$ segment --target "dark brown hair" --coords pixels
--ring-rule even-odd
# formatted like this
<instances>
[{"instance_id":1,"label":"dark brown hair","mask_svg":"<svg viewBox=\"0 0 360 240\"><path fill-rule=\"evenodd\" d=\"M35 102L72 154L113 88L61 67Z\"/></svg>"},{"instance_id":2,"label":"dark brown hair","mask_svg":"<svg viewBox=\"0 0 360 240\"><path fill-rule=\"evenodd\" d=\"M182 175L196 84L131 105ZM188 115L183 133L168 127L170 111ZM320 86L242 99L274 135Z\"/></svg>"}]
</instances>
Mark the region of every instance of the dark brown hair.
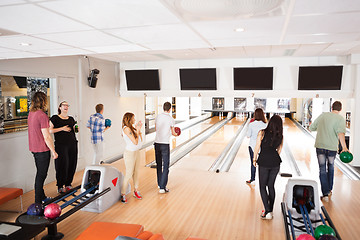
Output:
<instances>
[{"instance_id":1,"label":"dark brown hair","mask_svg":"<svg viewBox=\"0 0 360 240\"><path fill-rule=\"evenodd\" d=\"M138 136L136 132L136 130L131 123L131 119L133 118L134 114L129 112L128 112L124 114L122 122L122 128L126 127L125 126L129 128L133 134L136 140L138 137Z\"/></svg>"},{"instance_id":2,"label":"dark brown hair","mask_svg":"<svg viewBox=\"0 0 360 240\"><path fill-rule=\"evenodd\" d=\"M335 101L332 105L332 110L341 111L342 109L342 103L339 101Z\"/></svg>"},{"instance_id":3,"label":"dark brown hair","mask_svg":"<svg viewBox=\"0 0 360 240\"><path fill-rule=\"evenodd\" d=\"M168 111L169 111L171 107L171 103L169 102L165 102L163 106L163 110L167 112Z\"/></svg>"},{"instance_id":4,"label":"dark brown hair","mask_svg":"<svg viewBox=\"0 0 360 240\"><path fill-rule=\"evenodd\" d=\"M63 101L59 104L58 111L59 116L61 113L61 109L60 109L63 103L68 103L65 101Z\"/></svg>"},{"instance_id":5,"label":"dark brown hair","mask_svg":"<svg viewBox=\"0 0 360 240\"><path fill-rule=\"evenodd\" d=\"M283 139L283 123L282 118L278 115L273 115L270 119L268 123L267 128L264 129L264 139L266 139L266 141L270 141L270 146L274 147L275 149L279 147Z\"/></svg>"},{"instance_id":6,"label":"dark brown hair","mask_svg":"<svg viewBox=\"0 0 360 240\"><path fill-rule=\"evenodd\" d=\"M262 121L262 122L266 123L266 121L263 110L261 108L257 108L254 113L254 120L258 121Z\"/></svg>"},{"instance_id":7,"label":"dark brown hair","mask_svg":"<svg viewBox=\"0 0 360 240\"><path fill-rule=\"evenodd\" d=\"M95 108L97 113L100 113L103 109L103 104L97 104Z\"/></svg>"},{"instance_id":8,"label":"dark brown hair","mask_svg":"<svg viewBox=\"0 0 360 240\"><path fill-rule=\"evenodd\" d=\"M41 110L45 112L47 109L47 95L45 93L41 92L36 92L33 96L31 102L30 112L34 112L38 110Z\"/></svg>"}]
</instances>

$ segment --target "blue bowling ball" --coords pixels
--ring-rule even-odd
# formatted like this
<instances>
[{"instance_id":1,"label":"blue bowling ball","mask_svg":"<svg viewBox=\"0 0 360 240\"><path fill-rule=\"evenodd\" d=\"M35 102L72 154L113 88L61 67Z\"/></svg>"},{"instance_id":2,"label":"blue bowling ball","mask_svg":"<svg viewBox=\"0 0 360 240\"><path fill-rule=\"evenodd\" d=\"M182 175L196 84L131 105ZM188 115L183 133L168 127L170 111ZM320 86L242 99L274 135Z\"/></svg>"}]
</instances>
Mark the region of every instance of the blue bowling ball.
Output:
<instances>
[{"instance_id":1,"label":"blue bowling ball","mask_svg":"<svg viewBox=\"0 0 360 240\"><path fill-rule=\"evenodd\" d=\"M27 210L27 215L40 216L42 216L44 212L44 210L42 204L38 203L34 203L30 205Z\"/></svg>"},{"instance_id":2,"label":"blue bowling ball","mask_svg":"<svg viewBox=\"0 0 360 240\"><path fill-rule=\"evenodd\" d=\"M110 127L111 125L111 120L109 119L105 119L105 127Z\"/></svg>"}]
</instances>

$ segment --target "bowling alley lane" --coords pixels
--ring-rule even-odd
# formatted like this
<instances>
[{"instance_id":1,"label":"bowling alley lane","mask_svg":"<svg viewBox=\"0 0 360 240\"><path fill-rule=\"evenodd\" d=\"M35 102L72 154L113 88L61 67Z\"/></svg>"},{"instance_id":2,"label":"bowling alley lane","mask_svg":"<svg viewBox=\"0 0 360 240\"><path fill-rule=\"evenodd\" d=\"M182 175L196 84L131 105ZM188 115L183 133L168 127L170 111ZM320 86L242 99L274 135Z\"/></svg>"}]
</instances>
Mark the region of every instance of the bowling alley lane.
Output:
<instances>
[{"instance_id":1,"label":"bowling alley lane","mask_svg":"<svg viewBox=\"0 0 360 240\"><path fill-rule=\"evenodd\" d=\"M211 166L216 159L221 153L224 149L230 140L232 139L239 128L246 120L244 117L236 117L231 120L214 134L198 146L192 151L184 157L177 162L173 167L177 169L200 170L207 171Z\"/></svg>"},{"instance_id":2,"label":"bowling alley lane","mask_svg":"<svg viewBox=\"0 0 360 240\"><path fill-rule=\"evenodd\" d=\"M315 139L311 137L306 134L295 125L296 124L289 119L287 117L284 122L284 139L288 145L290 150L291 151L300 170L303 177L307 177L311 178L318 179L319 170L315 147L314 148ZM335 165L335 179L340 178L347 178Z\"/></svg>"},{"instance_id":3,"label":"bowling alley lane","mask_svg":"<svg viewBox=\"0 0 360 240\"><path fill-rule=\"evenodd\" d=\"M170 139L170 150L174 149L175 148L184 142L191 138L195 136L209 127L225 118L222 117L215 116L202 122L196 124L186 129L181 129L181 135L176 137L172 136ZM145 149L146 163L147 164L148 164L155 160L155 154L153 144Z\"/></svg>"}]
</instances>

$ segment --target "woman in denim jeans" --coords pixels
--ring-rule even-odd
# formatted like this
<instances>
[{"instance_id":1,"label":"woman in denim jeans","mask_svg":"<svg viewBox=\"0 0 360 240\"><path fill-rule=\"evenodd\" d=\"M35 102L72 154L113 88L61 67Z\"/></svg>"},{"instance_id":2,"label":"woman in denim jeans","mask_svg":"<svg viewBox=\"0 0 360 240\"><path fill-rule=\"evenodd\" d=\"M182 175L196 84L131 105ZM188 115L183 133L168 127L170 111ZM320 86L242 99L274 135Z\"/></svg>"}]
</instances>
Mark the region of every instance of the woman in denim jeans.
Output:
<instances>
[{"instance_id":1,"label":"woman in denim jeans","mask_svg":"<svg viewBox=\"0 0 360 240\"><path fill-rule=\"evenodd\" d=\"M332 105L332 111L323 113L310 125L310 131L317 131L316 139L315 144L319 167L319 174L321 186L322 195L321 199L325 201L329 201L329 197L332 193L334 177L334 163L336 155L338 149L338 145L339 139L342 146L343 151L349 152L345 142L346 123L344 118L339 114L342 108L341 102L335 101Z\"/></svg>"}]
</instances>

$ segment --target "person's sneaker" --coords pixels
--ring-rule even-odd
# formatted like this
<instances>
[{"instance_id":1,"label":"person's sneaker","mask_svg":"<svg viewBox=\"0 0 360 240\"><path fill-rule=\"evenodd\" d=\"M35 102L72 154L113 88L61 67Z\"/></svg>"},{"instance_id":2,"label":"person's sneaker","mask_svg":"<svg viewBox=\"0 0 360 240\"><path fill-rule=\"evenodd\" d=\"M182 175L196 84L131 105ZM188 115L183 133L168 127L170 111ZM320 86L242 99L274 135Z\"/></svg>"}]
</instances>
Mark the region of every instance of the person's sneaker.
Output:
<instances>
[{"instance_id":1,"label":"person's sneaker","mask_svg":"<svg viewBox=\"0 0 360 240\"><path fill-rule=\"evenodd\" d=\"M320 199L323 201L328 202L329 200L329 196L327 195L323 195L325 196L321 196Z\"/></svg>"},{"instance_id":2,"label":"person's sneaker","mask_svg":"<svg viewBox=\"0 0 360 240\"><path fill-rule=\"evenodd\" d=\"M271 212L265 213L265 211L263 210L260 216L262 220L263 219L270 220L274 217L273 216Z\"/></svg>"},{"instance_id":3,"label":"person's sneaker","mask_svg":"<svg viewBox=\"0 0 360 240\"><path fill-rule=\"evenodd\" d=\"M127 202L126 196L124 195L122 195L121 198L121 202L126 204Z\"/></svg>"},{"instance_id":4,"label":"person's sneaker","mask_svg":"<svg viewBox=\"0 0 360 240\"><path fill-rule=\"evenodd\" d=\"M66 191L72 190L73 189L72 186L67 186L65 187Z\"/></svg>"},{"instance_id":5,"label":"person's sneaker","mask_svg":"<svg viewBox=\"0 0 360 240\"><path fill-rule=\"evenodd\" d=\"M247 182L246 180L246 184L253 185L255 185L255 181L248 180Z\"/></svg>"},{"instance_id":6,"label":"person's sneaker","mask_svg":"<svg viewBox=\"0 0 360 240\"><path fill-rule=\"evenodd\" d=\"M160 188L159 193L163 194L166 193L170 191L170 190L166 188L165 189L161 189Z\"/></svg>"},{"instance_id":7,"label":"person's sneaker","mask_svg":"<svg viewBox=\"0 0 360 240\"><path fill-rule=\"evenodd\" d=\"M136 199L141 200L142 198L141 193L140 195L139 191L134 191L134 194L133 195Z\"/></svg>"},{"instance_id":8,"label":"person's sneaker","mask_svg":"<svg viewBox=\"0 0 360 240\"><path fill-rule=\"evenodd\" d=\"M52 200L52 198L48 197L46 197L46 198L42 200L42 204L44 204Z\"/></svg>"},{"instance_id":9,"label":"person's sneaker","mask_svg":"<svg viewBox=\"0 0 360 240\"><path fill-rule=\"evenodd\" d=\"M66 191L66 189L64 188L58 188L58 193L65 193Z\"/></svg>"}]
</instances>

